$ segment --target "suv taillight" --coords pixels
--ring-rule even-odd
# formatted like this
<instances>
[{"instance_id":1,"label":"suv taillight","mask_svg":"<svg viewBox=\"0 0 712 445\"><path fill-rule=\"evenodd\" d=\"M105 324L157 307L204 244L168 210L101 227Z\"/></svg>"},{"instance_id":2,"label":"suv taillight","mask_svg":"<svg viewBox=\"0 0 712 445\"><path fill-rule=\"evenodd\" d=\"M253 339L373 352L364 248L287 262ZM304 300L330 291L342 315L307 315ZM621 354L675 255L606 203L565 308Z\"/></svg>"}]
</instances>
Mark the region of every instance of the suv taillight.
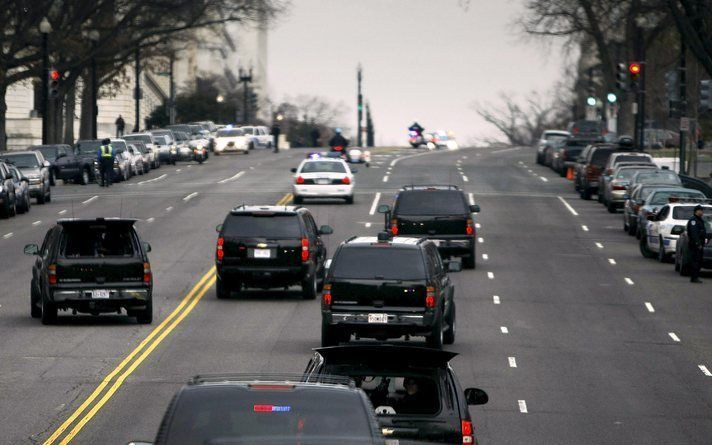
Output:
<instances>
[{"instance_id":1,"label":"suv taillight","mask_svg":"<svg viewBox=\"0 0 712 445\"><path fill-rule=\"evenodd\" d=\"M466 234L469 235L473 235L475 232L474 223L472 219L468 219L467 221Z\"/></svg>"},{"instance_id":2,"label":"suv taillight","mask_svg":"<svg viewBox=\"0 0 712 445\"><path fill-rule=\"evenodd\" d=\"M435 294L435 288L429 285L426 289L425 307L430 309L435 308L436 301Z\"/></svg>"},{"instance_id":3,"label":"suv taillight","mask_svg":"<svg viewBox=\"0 0 712 445\"><path fill-rule=\"evenodd\" d=\"M216 256L218 261L222 261L224 257L224 252L223 248L224 242L224 237L219 237L217 241L216 252Z\"/></svg>"},{"instance_id":4,"label":"suv taillight","mask_svg":"<svg viewBox=\"0 0 712 445\"><path fill-rule=\"evenodd\" d=\"M322 305L325 307L330 307L332 303L331 286L331 284L326 284L323 286L322 301Z\"/></svg>"},{"instance_id":5,"label":"suv taillight","mask_svg":"<svg viewBox=\"0 0 712 445\"><path fill-rule=\"evenodd\" d=\"M306 262L308 261L310 256L309 247L309 239L307 238L302 238L301 243L301 258L302 262Z\"/></svg>"},{"instance_id":6,"label":"suv taillight","mask_svg":"<svg viewBox=\"0 0 712 445\"><path fill-rule=\"evenodd\" d=\"M391 220L391 232L393 236L397 236L398 234L398 222L395 218Z\"/></svg>"},{"instance_id":7,"label":"suv taillight","mask_svg":"<svg viewBox=\"0 0 712 445\"><path fill-rule=\"evenodd\" d=\"M143 280L144 284L150 284L152 277L152 275L150 263L146 262L145 262L143 266L144 266L143 273Z\"/></svg>"},{"instance_id":8,"label":"suv taillight","mask_svg":"<svg viewBox=\"0 0 712 445\"><path fill-rule=\"evenodd\" d=\"M56 285L58 281L57 272L57 266L54 264L50 264L48 267L48 283L51 285Z\"/></svg>"},{"instance_id":9,"label":"suv taillight","mask_svg":"<svg viewBox=\"0 0 712 445\"><path fill-rule=\"evenodd\" d=\"M463 445L469 445L474 443L474 434L472 422L468 420L461 420L462 442Z\"/></svg>"}]
</instances>

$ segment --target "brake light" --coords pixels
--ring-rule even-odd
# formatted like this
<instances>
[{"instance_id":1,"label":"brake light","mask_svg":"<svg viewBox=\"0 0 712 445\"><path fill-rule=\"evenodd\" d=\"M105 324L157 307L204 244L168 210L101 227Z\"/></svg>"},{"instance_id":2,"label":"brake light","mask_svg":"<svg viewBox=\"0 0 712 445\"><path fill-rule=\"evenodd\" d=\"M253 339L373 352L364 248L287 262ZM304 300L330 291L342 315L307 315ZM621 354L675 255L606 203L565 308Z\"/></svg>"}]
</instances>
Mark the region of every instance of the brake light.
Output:
<instances>
[{"instance_id":1,"label":"brake light","mask_svg":"<svg viewBox=\"0 0 712 445\"><path fill-rule=\"evenodd\" d=\"M301 256L302 262L306 262L308 261L310 256L309 247L309 239L304 237L301 241Z\"/></svg>"},{"instance_id":2,"label":"brake light","mask_svg":"<svg viewBox=\"0 0 712 445\"><path fill-rule=\"evenodd\" d=\"M348 185L350 184L350 179L348 177L344 177L341 181L343 184Z\"/></svg>"},{"instance_id":3,"label":"brake light","mask_svg":"<svg viewBox=\"0 0 712 445\"><path fill-rule=\"evenodd\" d=\"M426 288L426 295L425 304L426 308L427 308L431 309L435 307L435 288L430 286Z\"/></svg>"},{"instance_id":4,"label":"brake light","mask_svg":"<svg viewBox=\"0 0 712 445\"><path fill-rule=\"evenodd\" d=\"M391 232L393 236L397 236L398 234L398 224L397 219L392 219L391 224Z\"/></svg>"},{"instance_id":5,"label":"brake light","mask_svg":"<svg viewBox=\"0 0 712 445\"><path fill-rule=\"evenodd\" d=\"M621 185L614 185L616 184L612 185L612 189L615 190L625 190L626 188L625 186Z\"/></svg>"},{"instance_id":6,"label":"brake light","mask_svg":"<svg viewBox=\"0 0 712 445\"><path fill-rule=\"evenodd\" d=\"M305 182L303 177L300 176L296 178L296 184L304 184L304 182Z\"/></svg>"},{"instance_id":7,"label":"brake light","mask_svg":"<svg viewBox=\"0 0 712 445\"><path fill-rule=\"evenodd\" d=\"M472 422L468 420L462 420L461 422L462 440L462 444L465 445L474 444L474 432Z\"/></svg>"},{"instance_id":8,"label":"brake light","mask_svg":"<svg viewBox=\"0 0 712 445\"><path fill-rule=\"evenodd\" d=\"M48 266L48 281L50 285L56 285L58 281L57 272L57 266L54 264L52 264Z\"/></svg>"},{"instance_id":9,"label":"brake light","mask_svg":"<svg viewBox=\"0 0 712 445\"><path fill-rule=\"evenodd\" d=\"M467 221L466 234L469 235L473 235L474 233L474 224L472 219L468 219Z\"/></svg>"},{"instance_id":10,"label":"brake light","mask_svg":"<svg viewBox=\"0 0 712 445\"><path fill-rule=\"evenodd\" d=\"M146 262L145 262L143 266L144 266L143 273L143 280L144 284L150 284L152 277L152 275L150 263Z\"/></svg>"},{"instance_id":11,"label":"brake light","mask_svg":"<svg viewBox=\"0 0 712 445\"><path fill-rule=\"evenodd\" d=\"M332 303L331 284L326 284L323 286L322 301L322 305L325 307L330 307Z\"/></svg>"},{"instance_id":12,"label":"brake light","mask_svg":"<svg viewBox=\"0 0 712 445\"><path fill-rule=\"evenodd\" d=\"M216 256L218 261L222 261L224 257L224 252L223 248L224 242L224 237L219 237L217 241L216 252Z\"/></svg>"}]
</instances>

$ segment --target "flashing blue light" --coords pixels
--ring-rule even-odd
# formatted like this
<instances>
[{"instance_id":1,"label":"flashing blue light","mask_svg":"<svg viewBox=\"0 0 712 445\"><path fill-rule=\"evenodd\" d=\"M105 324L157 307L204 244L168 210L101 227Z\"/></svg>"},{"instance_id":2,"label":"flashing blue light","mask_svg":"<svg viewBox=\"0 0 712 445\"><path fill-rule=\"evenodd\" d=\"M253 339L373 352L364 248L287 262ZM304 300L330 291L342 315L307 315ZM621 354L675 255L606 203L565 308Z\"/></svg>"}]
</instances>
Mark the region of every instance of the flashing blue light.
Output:
<instances>
[{"instance_id":1,"label":"flashing blue light","mask_svg":"<svg viewBox=\"0 0 712 445\"><path fill-rule=\"evenodd\" d=\"M309 153L308 159L320 159L321 157L322 156L318 153L311 153L310 155Z\"/></svg>"},{"instance_id":2,"label":"flashing blue light","mask_svg":"<svg viewBox=\"0 0 712 445\"><path fill-rule=\"evenodd\" d=\"M232 129L233 127L233 125L231 124L229 124L224 127L224 128L228 129Z\"/></svg>"}]
</instances>

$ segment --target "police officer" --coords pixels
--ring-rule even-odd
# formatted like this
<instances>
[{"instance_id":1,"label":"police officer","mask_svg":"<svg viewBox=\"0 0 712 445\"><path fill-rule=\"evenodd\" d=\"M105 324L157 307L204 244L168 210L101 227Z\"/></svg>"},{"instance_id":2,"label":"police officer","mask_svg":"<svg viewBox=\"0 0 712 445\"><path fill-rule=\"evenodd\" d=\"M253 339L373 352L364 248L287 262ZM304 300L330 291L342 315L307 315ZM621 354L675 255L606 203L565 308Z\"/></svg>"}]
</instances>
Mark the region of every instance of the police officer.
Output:
<instances>
[{"instance_id":1,"label":"police officer","mask_svg":"<svg viewBox=\"0 0 712 445\"><path fill-rule=\"evenodd\" d=\"M699 278L701 268L703 260L704 249L707 239L707 235L705 225L702 218L703 214L703 209L701 205L697 205L694 209L694 215L687 221L688 248L691 261L691 282L698 283L702 282Z\"/></svg>"},{"instance_id":2,"label":"police officer","mask_svg":"<svg viewBox=\"0 0 712 445\"><path fill-rule=\"evenodd\" d=\"M99 149L97 154L101 178L101 182L100 186L105 187L111 186L112 178L113 174L114 156L113 148L110 143L110 139L107 138L102 140L102 144Z\"/></svg>"}]
</instances>

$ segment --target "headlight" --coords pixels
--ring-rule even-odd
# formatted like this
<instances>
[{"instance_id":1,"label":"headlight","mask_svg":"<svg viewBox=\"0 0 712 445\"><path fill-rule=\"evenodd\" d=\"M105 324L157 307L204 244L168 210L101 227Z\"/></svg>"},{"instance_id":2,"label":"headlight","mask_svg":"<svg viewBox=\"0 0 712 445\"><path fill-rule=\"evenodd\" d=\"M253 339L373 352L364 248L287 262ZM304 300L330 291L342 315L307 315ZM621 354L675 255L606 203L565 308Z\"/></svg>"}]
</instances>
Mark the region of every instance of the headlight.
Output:
<instances>
[{"instance_id":1,"label":"headlight","mask_svg":"<svg viewBox=\"0 0 712 445\"><path fill-rule=\"evenodd\" d=\"M37 177L30 177L29 180L30 184L40 184L42 182L41 178Z\"/></svg>"}]
</instances>

